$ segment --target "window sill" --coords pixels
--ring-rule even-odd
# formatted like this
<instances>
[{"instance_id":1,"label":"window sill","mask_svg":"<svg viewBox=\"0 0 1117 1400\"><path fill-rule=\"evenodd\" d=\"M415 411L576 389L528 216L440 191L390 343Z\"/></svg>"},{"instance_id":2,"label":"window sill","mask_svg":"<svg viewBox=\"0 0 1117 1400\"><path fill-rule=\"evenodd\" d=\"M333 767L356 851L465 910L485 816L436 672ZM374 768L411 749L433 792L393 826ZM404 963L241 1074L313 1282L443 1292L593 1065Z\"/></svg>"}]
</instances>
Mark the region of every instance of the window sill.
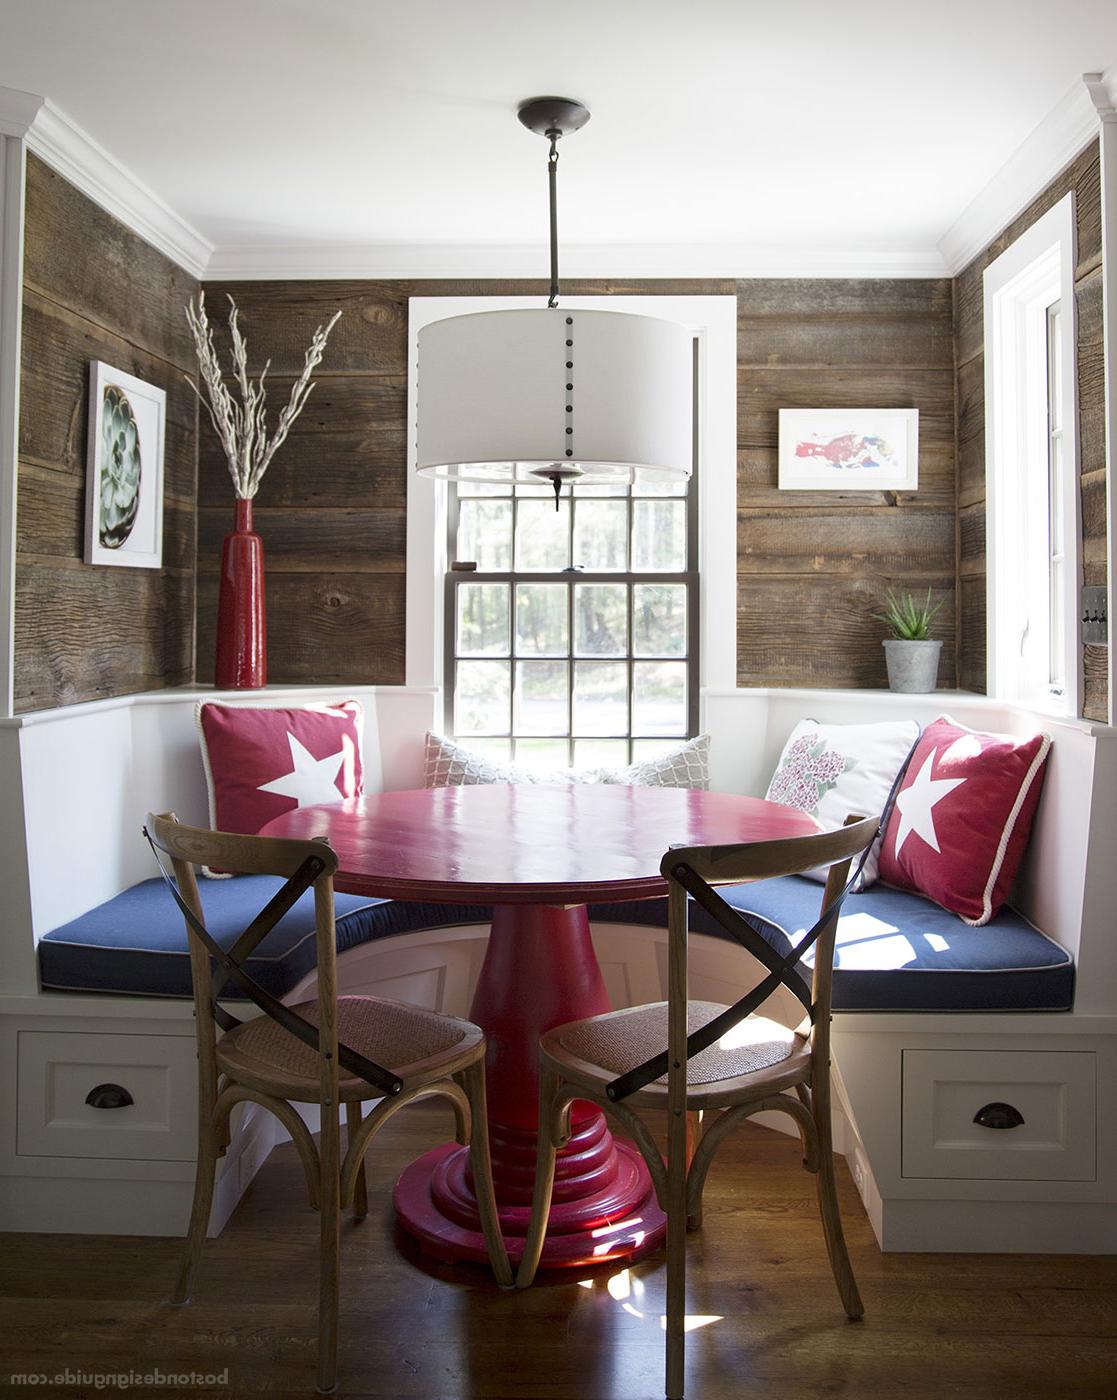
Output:
<instances>
[{"instance_id":1,"label":"window sill","mask_svg":"<svg viewBox=\"0 0 1117 1400\"><path fill-rule=\"evenodd\" d=\"M856 709L866 705L883 706L898 713L917 717L933 710L949 712L952 706L969 711L972 718L978 712L989 712L991 716L1008 714L1026 718L1045 728L1057 727L1100 738L1117 738L1117 728L1070 715L1059 715L1017 702L1008 701L977 692L941 689L923 694L910 694L881 689L859 688L833 689L759 686L751 687L744 686L733 689L702 689L702 701L745 698L786 701L818 708L826 706L831 712Z\"/></svg>"}]
</instances>

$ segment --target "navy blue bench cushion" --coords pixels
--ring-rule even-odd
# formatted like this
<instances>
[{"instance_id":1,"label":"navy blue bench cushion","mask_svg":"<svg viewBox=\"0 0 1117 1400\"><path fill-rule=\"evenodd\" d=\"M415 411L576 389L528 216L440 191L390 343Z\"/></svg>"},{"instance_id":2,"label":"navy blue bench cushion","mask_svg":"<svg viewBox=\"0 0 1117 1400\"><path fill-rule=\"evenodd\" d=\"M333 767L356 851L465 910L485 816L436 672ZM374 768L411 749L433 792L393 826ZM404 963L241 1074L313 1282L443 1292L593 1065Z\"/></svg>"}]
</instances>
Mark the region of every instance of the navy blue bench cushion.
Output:
<instances>
[{"instance_id":1,"label":"navy blue bench cushion","mask_svg":"<svg viewBox=\"0 0 1117 1400\"><path fill-rule=\"evenodd\" d=\"M1008 909L977 930L922 897L876 885L865 894L849 896L840 921L833 997L835 1010L1066 1010L1073 1004L1074 964L1066 951ZM45 936L38 945L42 985L57 989L177 996L192 994L184 922L161 880L152 878ZM423 929L490 921L490 908L370 899L338 893L336 903L339 952L392 935ZM779 953L787 953L817 918L823 888L813 881L790 877L734 887L726 897ZM247 960L250 972L269 992L283 997L314 968L315 956L312 894L306 894ZM207 925L219 943L227 948L282 883L270 877L241 876L231 880L200 882ZM666 927L666 899L591 906L590 917L595 920ZM702 908L691 905L692 930L729 938Z\"/></svg>"},{"instance_id":2,"label":"navy blue bench cushion","mask_svg":"<svg viewBox=\"0 0 1117 1400\"><path fill-rule=\"evenodd\" d=\"M1007 907L983 928L972 928L924 897L878 884L861 894L848 896L840 915L833 984L833 1008L845 1011L906 1011L1069 1010L1073 1004L1074 964L1068 952ZM726 898L780 954L788 952L816 922L821 908L822 885L794 876L737 886L723 892ZM605 905L593 911L596 918L661 926L666 924L666 900ZM731 939L703 909L691 903L690 926L693 931Z\"/></svg>"},{"instance_id":3,"label":"navy blue bench cushion","mask_svg":"<svg viewBox=\"0 0 1117 1400\"><path fill-rule=\"evenodd\" d=\"M49 988L149 995L191 996L191 976L184 920L161 877L138 884L40 939L38 948L41 982ZM373 899L337 892L335 896L338 952L389 936L415 930L465 923L489 923L489 908ZM248 958L245 968L267 990L278 997L288 994L315 966L313 891L305 893ZM227 880L199 882L207 928L222 948L228 948L284 882L268 876L240 876ZM235 988L229 988L225 999L236 999Z\"/></svg>"}]
</instances>

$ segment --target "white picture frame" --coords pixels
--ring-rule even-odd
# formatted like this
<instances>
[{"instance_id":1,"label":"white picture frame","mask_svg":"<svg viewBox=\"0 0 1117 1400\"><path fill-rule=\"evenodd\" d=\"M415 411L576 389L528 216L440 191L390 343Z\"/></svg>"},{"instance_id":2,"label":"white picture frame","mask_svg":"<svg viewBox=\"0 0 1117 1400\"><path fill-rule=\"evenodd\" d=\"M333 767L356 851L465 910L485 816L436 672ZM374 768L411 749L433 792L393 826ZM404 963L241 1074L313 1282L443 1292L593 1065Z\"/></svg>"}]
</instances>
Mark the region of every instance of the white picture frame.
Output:
<instances>
[{"instance_id":1,"label":"white picture frame","mask_svg":"<svg viewBox=\"0 0 1117 1400\"><path fill-rule=\"evenodd\" d=\"M84 562L93 565L138 568L160 568L162 564L166 391L101 361L89 362L89 415L87 454Z\"/></svg>"},{"instance_id":2,"label":"white picture frame","mask_svg":"<svg viewBox=\"0 0 1117 1400\"><path fill-rule=\"evenodd\" d=\"M914 492L918 485L918 409L853 408L849 409L779 409L778 485L781 490L892 491Z\"/></svg>"}]
</instances>

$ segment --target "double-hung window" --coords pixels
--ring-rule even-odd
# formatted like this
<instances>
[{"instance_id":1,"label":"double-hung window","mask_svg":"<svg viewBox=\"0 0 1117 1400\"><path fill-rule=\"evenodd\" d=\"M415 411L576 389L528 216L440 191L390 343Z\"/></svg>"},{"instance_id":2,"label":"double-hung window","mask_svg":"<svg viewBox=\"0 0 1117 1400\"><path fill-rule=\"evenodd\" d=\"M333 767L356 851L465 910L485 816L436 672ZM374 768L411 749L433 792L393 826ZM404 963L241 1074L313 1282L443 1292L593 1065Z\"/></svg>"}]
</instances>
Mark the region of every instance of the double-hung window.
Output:
<instances>
[{"instance_id":1,"label":"double-hung window","mask_svg":"<svg viewBox=\"0 0 1117 1400\"><path fill-rule=\"evenodd\" d=\"M1081 661L1078 616L1080 569L1076 431L1074 268L1075 235L1073 195L1068 195L986 269L984 283L986 393L988 673L990 694L1057 713L1079 714Z\"/></svg>"},{"instance_id":2,"label":"double-hung window","mask_svg":"<svg viewBox=\"0 0 1117 1400\"><path fill-rule=\"evenodd\" d=\"M642 479L627 487L583 482L563 489L557 513L552 488L533 481L479 484L435 481L410 470L407 502L407 684L437 692L433 723L474 749L545 771L564 766L623 766L698 733L705 701L736 684L736 299L733 295L565 297L564 305L662 316L692 328L695 348L692 385L695 403L693 473L688 482ZM446 316L536 304L538 299L417 297L409 301L409 418L414 422L418 388L417 335L422 326Z\"/></svg>"},{"instance_id":3,"label":"double-hung window","mask_svg":"<svg viewBox=\"0 0 1117 1400\"><path fill-rule=\"evenodd\" d=\"M550 486L528 483L451 485L448 515L450 568L446 577L445 620L448 728L471 747L541 769L628 764L698 732L698 604L696 483L646 479L631 485L577 484L556 503Z\"/></svg>"}]
</instances>

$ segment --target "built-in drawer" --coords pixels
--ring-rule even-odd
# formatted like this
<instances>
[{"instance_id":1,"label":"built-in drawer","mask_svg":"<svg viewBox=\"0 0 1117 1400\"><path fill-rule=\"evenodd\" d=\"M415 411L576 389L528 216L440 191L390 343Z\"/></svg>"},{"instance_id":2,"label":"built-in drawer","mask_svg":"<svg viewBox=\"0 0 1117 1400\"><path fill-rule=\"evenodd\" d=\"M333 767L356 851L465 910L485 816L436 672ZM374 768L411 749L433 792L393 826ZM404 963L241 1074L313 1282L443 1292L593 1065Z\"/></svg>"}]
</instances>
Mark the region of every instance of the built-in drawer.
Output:
<instances>
[{"instance_id":1,"label":"built-in drawer","mask_svg":"<svg viewBox=\"0 0 1117 1400\"><path fill-rule=\"evenodd\" d=\"M1067 1181L1087 1181L1096 1179L1096 1070L1094 1053L1083 1051L910 1050L903 1051L902 1175L907 1178L938 1178Z\"/></svg>"},{"instance_id":2,"label":"built-in drawer","mask_svg":"<svg viewBox=\"0 0 1117 1400\"><path fill-rule=\"evenodd\" d=\"M192 1160L196 1152L196 1051L194 1037L25 1030L18 1033L18 1153L25 1156L96 1157L147 1160Z\"/></svg>"}]
</instances>

